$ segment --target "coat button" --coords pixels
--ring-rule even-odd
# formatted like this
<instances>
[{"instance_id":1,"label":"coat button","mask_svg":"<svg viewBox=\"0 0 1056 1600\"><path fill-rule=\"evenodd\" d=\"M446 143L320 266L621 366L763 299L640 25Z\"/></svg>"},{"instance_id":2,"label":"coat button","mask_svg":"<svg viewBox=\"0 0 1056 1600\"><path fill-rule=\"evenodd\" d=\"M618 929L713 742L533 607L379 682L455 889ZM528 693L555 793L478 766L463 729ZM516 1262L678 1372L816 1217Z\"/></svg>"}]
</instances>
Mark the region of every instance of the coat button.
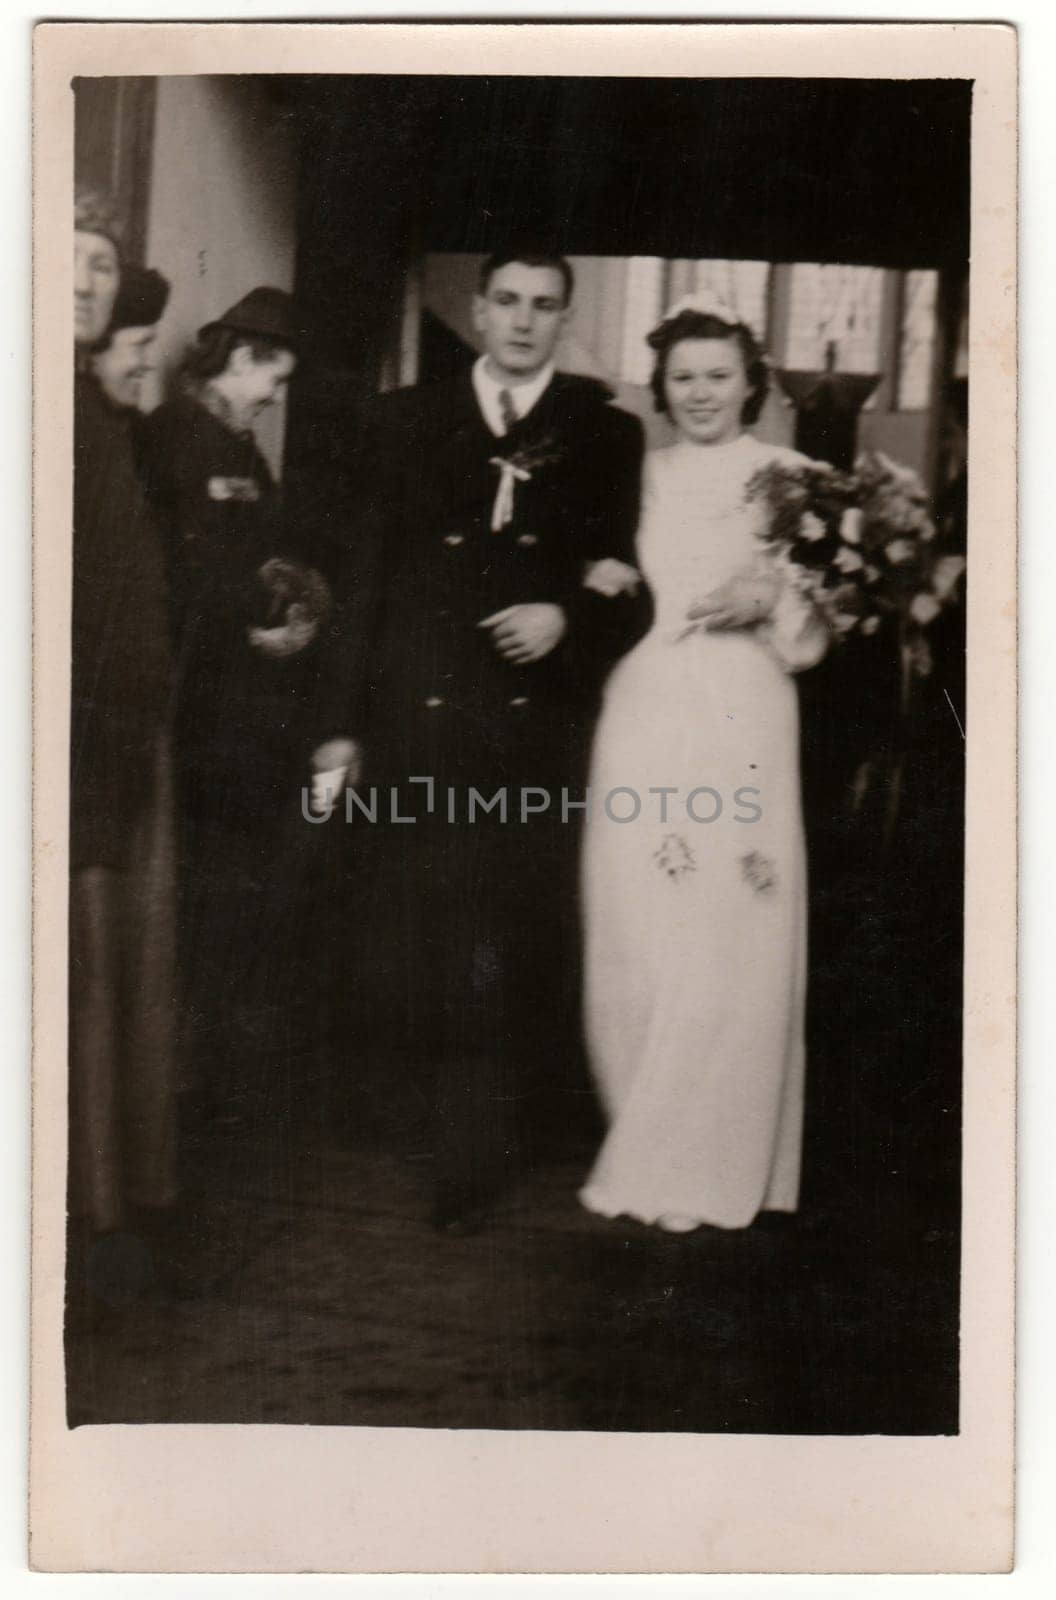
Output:
<instances>
[{"instance_id":1,"label":"coat button","mask_svg":"<svg viewBox=\"0 0 1056 1600\"><path fill-rule=\"evenodd\" d=\"M526 547L532 547L538 545L538 538L534 534L528 533L519 535L516 542L519 546Z\"/></svg>"},{"instance_id":2,"label":"coat button","mask_svg":"<svg viewBox=\"0 0 1056 1600\"><path fill-rule=\"evenodd\" d=\"M509 706L517 708L524 707L530 703L530 698L527 696L519 696L512 698L509 702Z\"/></svg>"},{"instance_id":3,"label":"coat button","mask_svg":"<svg viewBox=\"0 0 1056 1600\"><path fill-rule=\"evenodd\" d=\"M438 696L429 696L424 702L425 706L432 709L441 707L445 704L443 698Z\"/></svg>"},{"instance_id":4,"label":"coat button","mask_svg":"<svg viewBox=\"0 0 1056 1600\"><path fill-rule=\"evenodd\" d=\"M460 546L464 543L464 535L456 534L445 535L443 541L445 545L452 548Z\"/></svg>"}]
</instances>

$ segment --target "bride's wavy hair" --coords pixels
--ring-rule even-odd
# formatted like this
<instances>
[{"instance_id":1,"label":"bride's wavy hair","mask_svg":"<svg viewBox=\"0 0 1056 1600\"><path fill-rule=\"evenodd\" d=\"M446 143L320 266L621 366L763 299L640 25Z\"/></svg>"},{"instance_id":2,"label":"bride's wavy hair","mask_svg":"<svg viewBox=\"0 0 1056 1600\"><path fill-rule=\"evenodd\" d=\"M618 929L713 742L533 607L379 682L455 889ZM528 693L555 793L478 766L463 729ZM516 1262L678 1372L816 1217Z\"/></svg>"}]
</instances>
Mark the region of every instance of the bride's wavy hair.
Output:
<instances>
[{"instance_id":1,"label":"bride's wavy hair","mask_svg":"<svg viewBox=\"0 0 1056 1600\"><path fill-rule=\"evenodd\" d=\"M751 391L742 408L742 423L751 424L759 418L769 387L769 366L760 344L748 326L742 322L730 323L715 315L686 309L663 322L647 336L646 342L656 353L656 360L650 382L655 410L667 415L668 407L664 386L671 351L681 341L706 339L735 343L740 350Z\"/></svg>"}]
</instances>

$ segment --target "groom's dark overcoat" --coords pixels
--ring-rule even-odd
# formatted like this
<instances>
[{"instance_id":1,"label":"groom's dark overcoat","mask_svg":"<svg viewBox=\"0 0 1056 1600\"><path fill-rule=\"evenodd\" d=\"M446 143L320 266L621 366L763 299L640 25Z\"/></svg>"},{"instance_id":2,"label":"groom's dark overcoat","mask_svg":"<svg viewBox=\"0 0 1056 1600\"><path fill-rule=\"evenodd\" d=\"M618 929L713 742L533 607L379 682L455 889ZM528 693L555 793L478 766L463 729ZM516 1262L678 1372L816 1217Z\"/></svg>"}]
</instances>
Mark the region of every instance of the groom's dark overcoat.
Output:
<instances>
[{"instance_id":1,"label":"groom's dark overcoat","mask_svg":"<svg viewBox=\"0 0 1056 1600\"><path fill-rule=\"evenodd\" d=\"M608 555L631 563L639 508L642 432L639 420L613 406L609 389L593 379L557 373L529 412L502 438L489 431L468 372L457 379L383 397L369 420L357 466L363 494L348 628L359 661L351 676L361 685L350 730L364 745L362 792L379 785L373 925L395 924L396 1007L410 1024L411 1053L441 1062L440 1101L452 1161L487 1166L488 1148L508 1137L495 1103L522 1094L512 1063L542 1051L540 1023L554 1024L562 1010L556 994L575 972L568 934L575 928L575 809L561 822L561 790L582 799L593 721L606 668L645 631L645 596L606 598L582 587L587 564ZM539 662L515 667L501 658L481 620L508 606L547 601L562 607L569 627L561 644ZM510 520L492 527L503 458L516 467ZM470 787L487 800L506 790L506 821L496 809L466 821ZM546 791L549 809L521 820L522 789ZM412 825L390 820L390 788L399 786L401 815L417 815ZM566 1054L573 1048L566 1006L560 1021ZM425 784L408 785L411 777L433 778L433 812Z\"/></svg>"},{"instance_id":2,"label":"groom's dark overcoat","mask_svg":"<svg viewBox=\"0 0 1056 1600\"><path fill-rule=\"evenodd\" d=\"M582 588L584 568L593 559L613 555L631 563L639 503L642 436L639 420L611 405L609 390L594 379L557 373L533 408L504 438L492 435L481 413L468 372L458 379L384 397L370 420L359 470L368 488L363 509L371 549L355 614L362 619L363 694L355 720L368 751L368 770L396 780L422 772L427 753L449 783L538 785L573 774L584 756L603 671L632 639L641 604L604 598ZM563 606L570 625L564 642L544 660L527 666L511 666L499 656L481 620L510 605L546 600ZM512 519L499 529L490 527L504 457L529 476L514 479Z\"/></svg>"}]
</instances>

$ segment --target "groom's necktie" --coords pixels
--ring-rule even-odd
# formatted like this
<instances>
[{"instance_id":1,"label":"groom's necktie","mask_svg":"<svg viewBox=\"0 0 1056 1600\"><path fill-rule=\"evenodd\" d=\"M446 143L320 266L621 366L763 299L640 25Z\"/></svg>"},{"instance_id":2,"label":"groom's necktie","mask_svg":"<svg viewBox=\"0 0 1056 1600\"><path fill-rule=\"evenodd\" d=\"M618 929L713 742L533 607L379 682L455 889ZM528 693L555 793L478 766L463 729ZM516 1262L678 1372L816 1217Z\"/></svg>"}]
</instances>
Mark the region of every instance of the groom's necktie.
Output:
<instances>
[{"instance_id":1,"label":"groom's necktie","mask_svg":"<svg viewBox=\"0 0 1056 1600\"><path fill-rule=\"evenodd\" d=\"M505 431L508 435L519 419L510 391L503 387L498 394L498 399L501 417Z\"/></svg>"}]
</instances>

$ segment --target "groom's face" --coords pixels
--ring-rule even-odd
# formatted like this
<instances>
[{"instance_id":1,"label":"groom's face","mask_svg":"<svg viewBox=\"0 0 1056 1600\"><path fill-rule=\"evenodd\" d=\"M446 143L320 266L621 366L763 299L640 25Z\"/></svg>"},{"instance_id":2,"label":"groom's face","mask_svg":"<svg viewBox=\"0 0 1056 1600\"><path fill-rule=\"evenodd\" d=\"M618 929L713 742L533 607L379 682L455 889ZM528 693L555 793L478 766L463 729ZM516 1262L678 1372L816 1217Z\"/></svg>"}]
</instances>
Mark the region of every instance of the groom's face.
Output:
<instances>
[{"instance_id":1,"label":"groom's face","mask_svg":"<svg viewBox=\"0 0 1056 1600\"><path fill-rule=\"evenodd\" d=\"M508 262L493 273L484 291L474 297L473 318L475 329L481 334L485 350L499 377L522 382L530 379L551 361L569 312L563 276L557 268Z\"/></svg>"}]
</instances>

